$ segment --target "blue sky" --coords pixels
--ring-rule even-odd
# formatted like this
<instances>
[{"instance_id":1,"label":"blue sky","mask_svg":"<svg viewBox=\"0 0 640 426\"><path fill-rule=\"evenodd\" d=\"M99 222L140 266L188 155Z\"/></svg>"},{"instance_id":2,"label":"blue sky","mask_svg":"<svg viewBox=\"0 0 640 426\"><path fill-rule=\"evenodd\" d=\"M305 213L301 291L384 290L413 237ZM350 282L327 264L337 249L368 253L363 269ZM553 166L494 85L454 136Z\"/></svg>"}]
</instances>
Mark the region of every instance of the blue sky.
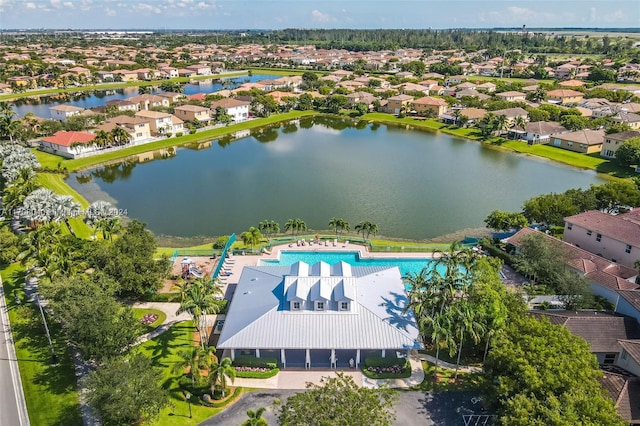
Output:
<instances>
[{"instance_id":1,"label":"blue sky","mask_svg":"<svg viewBox=\"0 0 640 426\"><path fill-rule=\"evenodd\" d=\"M46 28L119 29L128 28L151 29L270 29L295 28L459 28L519 27L524 24L531 27L640 27L640 1L617 0L527 1L493 0L248 0L0 0L0 28Z\"/></svg>"}]
</instances>

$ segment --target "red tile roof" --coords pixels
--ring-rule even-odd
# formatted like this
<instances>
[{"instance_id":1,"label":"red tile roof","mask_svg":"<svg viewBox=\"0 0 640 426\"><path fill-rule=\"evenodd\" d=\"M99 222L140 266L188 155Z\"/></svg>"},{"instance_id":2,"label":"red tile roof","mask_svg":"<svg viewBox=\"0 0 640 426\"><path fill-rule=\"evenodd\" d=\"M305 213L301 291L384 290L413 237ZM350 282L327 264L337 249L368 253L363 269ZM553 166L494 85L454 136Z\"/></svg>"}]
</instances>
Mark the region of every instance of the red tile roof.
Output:
<instances>
[{"instance_id":1,"label":"red tile roof","mask_svg":"<svg viewBox=\"0 0 640 426\"><path fill-rule=\"evenodd\" d=\"M60 146L70 147L73 143L86 143L90 142L95 138L94 134L82 132L77 132L59 131L54 134L48 137L42 138L42 141L47 142Z\"/></svg>"},{"instance_id":2,"label":"red tile roof","mask_svg":"<svg viewBox=\"0 0 640 426\"><path fill-rule=\"evenodd\" d=\"M597 210L592 210L564 218L566 222L595 232L628 244L635 245L640 241L640 224L634 219L640 212L629 212L634 214L614 215L607 214Z\"/></svg>"}]
</instances>

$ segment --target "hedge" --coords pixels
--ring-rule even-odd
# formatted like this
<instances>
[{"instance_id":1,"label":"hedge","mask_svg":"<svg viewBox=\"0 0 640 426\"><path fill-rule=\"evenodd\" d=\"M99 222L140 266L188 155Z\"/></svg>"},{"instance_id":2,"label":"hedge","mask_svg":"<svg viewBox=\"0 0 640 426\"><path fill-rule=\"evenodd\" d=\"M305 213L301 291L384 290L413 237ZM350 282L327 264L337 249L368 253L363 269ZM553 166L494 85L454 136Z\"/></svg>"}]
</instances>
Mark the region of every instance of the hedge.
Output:
<instances>
[{"instance_id":1,"label":"hedge","mask_svg":"<svg viewBox=\"0 0 640 426\"><path fill-rule=\"evenodd\" d=\"M278 362L276 358L264 357L266 358L258 358L254 356L245 355L235 357L233 364L235 366L254 367L274 369L278 366Z\"/></svg>"},{"instance_id":2,"label":"hedge","mask_svg":"<svg viewBox=\"0 0 640 426\"><path fill-rule=\"evenodd\" d=\"M369 378L374 379L388 379L403 378L407 378L411 376L412 372L409 364L403 368L402 372L398 374L392 373L377 373L369 371L364 368L361 370L364 375Z\"/></svg>"},{"instance_id":3,"label":"hedge","mask_svg":"<svg viewBox=\"0 0 640 426\"><path fill-rule=\"evenodd\" d=\"M202 405L209 407L218 408L225 407L238 397L239 397L243 390L241 387L236 387L232 395L228 397L223 401L219 402L212 402L210 403L203 400L201 400Z\"/></svg>"},{"instance_id":4,"label":"hedge","mask_svg":"<svg viewBox=\"0 0 640 426\"><path fill-rule=\"evenodd\" d=\"M180 303L181 299L180 293L155 293L153 294L148 294L141 297L139 301L150 302L169 302Z\"/></svg>"},{"instance_id":5,"label":"hedge","mask_svg":"<svg viewBox=\"0 0 640 426\"><path fill-rule=\"evenodd\" d=\"M381 357L372 356L365 358L364 367L386 367L397 366L395 365L401 366L405 365L407 361L405 358L387 357Z\"/></svg>"},{"instance_id":6,"label":"hedge","mask_svg":"<svg viewBox=\"0 0 640 426\"><path fill-rule=\"evenodd\" d=\"M267 379L275 376L280 372L280 368L274 368L265 372L258 372L236 371L236 378L246 378L263 379Z\"/></svg>"}]
</instances>

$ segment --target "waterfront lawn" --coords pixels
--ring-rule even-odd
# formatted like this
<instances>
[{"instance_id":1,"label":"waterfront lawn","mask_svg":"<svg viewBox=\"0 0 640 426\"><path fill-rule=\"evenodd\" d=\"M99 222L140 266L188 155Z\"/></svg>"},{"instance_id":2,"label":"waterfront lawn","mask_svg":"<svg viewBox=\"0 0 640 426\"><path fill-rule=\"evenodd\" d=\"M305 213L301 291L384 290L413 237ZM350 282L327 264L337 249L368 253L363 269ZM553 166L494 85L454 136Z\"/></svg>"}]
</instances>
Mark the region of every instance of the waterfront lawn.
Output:
<instances>
[{"instance_id":1,"label":"waterfront lawn","mask_svg":"<svg viewBox=\"0 0 640 426\"><path fill-rule=\"evenodd\" d=\"M55 351L59 359L59 363L51 366L51 354L39 311L34 305L27 302L22 288L24 268L18 264L13 264L0 271L4 288L24 393L31 425L82 425L74 369L66 341L59 326L49 317L48 323ZM22 304L17 304L14 295L18 294Z\"/></svg>"},{"instance_id":2,"label":"waterfront lawn","mask_svg":"<svg viewBox=\"0 0 640 426\"><path fill-rule=\"evenodd\" d=\"M51 190L60 195L71 195L75 201L78 202L83 210L89 207L88 201L67 184L64 180L64 175L55 173L37 173L37 181L44 187ZM81 217L70 218L69 221L77 237L85 239L89 238L93 233L89 226L85 224ZM64 225L62 228L65 229Z\"/></svg>"},{"instance_id":3,"label":"waterfront lawn","mask_svg":"<svg viewBox=\"0 0 640 426\"><path fill-rule=\"evenodd\" d=\"M180 351L190 349L194 344L194 334L195 328L191 321L176 323L161 335L140 345L137 350L152 359L153 365L157 368L161 369L163 373L162 386L169 393L172 406L163 409L158 417L152 421L145 423L151 426L195 425L220 412L223 408L212 408L191 404L193 417L189 419L189 412L187 402L179 386L180 373L172 373L172 366L180 359L178 355Z\"/></svg>"},{"instance_id":4,"label":"waterfront lawn","mask_svg":"<svg viewBox=\"0 0 640 426\"><path fill-rule=\"evenodd\" d=\"M149 324L142 324L144 330L144 334L152 332L166 320L166 314L158 309L134 308L132 308L134 316L137 320L141 321L144 316L148 314L153 314L157 315L157 319L153 323Z\"/></svg>"},{"instance_id":5,"label":"waterfront lawn","mask_svg":"<svg viewBox=\"0 0 640 426\"><path fill-rule=\"evenodd\" d=\"M43 169L50 170L59 170L62 162L65 158L60 156L49 153L33 148L31 150L34 154L41 165Z\"/></svg>"},{"instance_id":6,"label":"waterfront lawn","mask_svg":"<svg viewBox=\"0 0 640 426\"><path fill-rule=\"evenodd\" d=\"M178 250L187 253L191 251L195 252L206 251L210 254L214 251L212 247L214 242L213 239L211 242L189 247L158 247L155 252L154 257L158 258L164 256L171 257L177 249Z\"/></svg>"},{"instance_id":7,"label":"waterfront lawn","mask_svg":"<svg viewBox=\"0 0 640 426\"><path fill-rule=\"evenodd\" d=\"M215 139L225 135L241 131L271 124L284 122L302 117L316 115L317 113L313 111L293 111L288 113L275 115L269 117L250 120L224 127L215 128L198 133L185 135L180 137L173 137L150 143L131 147L116 151L73 160L67 159L63 160L61 165L69 171L73 171L85 169L107 162L124 158L128 156L159 149Z\"/></svg>"}]
</instances>

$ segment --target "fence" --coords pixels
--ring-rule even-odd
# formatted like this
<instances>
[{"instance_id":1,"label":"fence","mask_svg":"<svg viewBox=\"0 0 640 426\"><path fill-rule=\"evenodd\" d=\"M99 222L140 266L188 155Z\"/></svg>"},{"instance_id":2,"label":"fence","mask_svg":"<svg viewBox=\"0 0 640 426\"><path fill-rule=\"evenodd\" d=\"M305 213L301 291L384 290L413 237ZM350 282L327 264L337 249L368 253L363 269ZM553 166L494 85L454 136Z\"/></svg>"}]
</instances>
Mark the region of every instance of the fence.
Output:
<instances>
[{"instance_id":1,"label":"fence","mask_svg":"<svg viewBox=\"0 0 640 426\"><path fill-rule=\"evenodd\" d=\"M236 241L236 236L233 232L229 237L226 244L221 253L220 258L211 276L212 280L215 280L218 276L228 252L233 243Z\"/></svg>"}]
</instances>

